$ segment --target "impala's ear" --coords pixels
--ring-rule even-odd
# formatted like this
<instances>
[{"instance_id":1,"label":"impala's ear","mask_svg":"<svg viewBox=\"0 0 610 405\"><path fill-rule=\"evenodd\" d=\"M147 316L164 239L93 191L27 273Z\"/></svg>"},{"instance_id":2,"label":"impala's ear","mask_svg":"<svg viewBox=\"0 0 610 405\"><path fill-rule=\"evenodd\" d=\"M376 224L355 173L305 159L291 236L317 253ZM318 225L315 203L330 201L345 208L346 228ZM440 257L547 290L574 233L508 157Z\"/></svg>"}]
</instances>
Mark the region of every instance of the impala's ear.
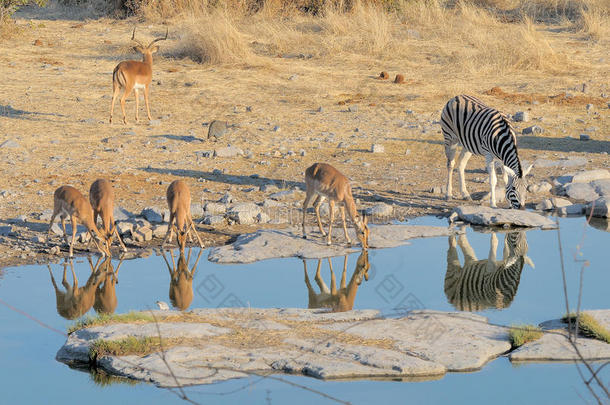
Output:
<instances>
[{"instance_id":1,"label":"impala's ear","mask_svg":"<svg viewBox=\"0 0 610 405\"><path fill-rule=\"evenodd\" d=\"M533 167L533 164L531 164L524 170L523 174L523 178L524 177L529 174L529 173Z\"/></svg>"},{"instance_id":2,"label":"impala's ear","mask_svg":"<svg viewBox=\"0 0 610 405\"><path fill-rule=\"evenodd\" d=\"M151 53L155 53L158 52L159 48L159 46L155 46L151 48L150 51Z\"/></svg>"},{"instance_id":3,"label":"impala's ear","mask_svg":"<svg viewBox=\"0 0 610 405\"><path fill-rule=\"evenodd\" d=\"M144 53L143 50L144 49L140 46L134 46L133 48L136 52L140 53Z\"/></svg>"},{"instance_id":4,"label":"impala's ear","mask_svg":"<svg viewBox=\"0 0 610 405\"><path fill-rule=\"evenodd\" d=\"M504 166L504 169L507 174L512 177L515 177L515 172L510 168L506 166Z\"/></svg>"}]
</instances>

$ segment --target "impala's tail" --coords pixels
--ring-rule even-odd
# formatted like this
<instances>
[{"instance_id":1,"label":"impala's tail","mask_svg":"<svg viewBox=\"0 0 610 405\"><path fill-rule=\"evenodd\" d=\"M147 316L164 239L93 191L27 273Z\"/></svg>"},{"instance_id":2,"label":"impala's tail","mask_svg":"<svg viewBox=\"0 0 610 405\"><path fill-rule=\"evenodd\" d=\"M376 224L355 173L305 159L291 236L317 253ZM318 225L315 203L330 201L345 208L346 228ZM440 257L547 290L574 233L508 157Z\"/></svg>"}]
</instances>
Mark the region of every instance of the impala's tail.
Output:
<instances>
[{"instance_id":1,"label":"impala's tail","mask_svg":"<svg viewBox=\"0 0 610 405\"><path fill-rule=\"evenodd\" d=\"M113 86L116 87L117 85L121 88L125 87L126 80L124 74L124 73L120 68L120 64L114 69L113 74Z\"/></svg>"}]
</instances>

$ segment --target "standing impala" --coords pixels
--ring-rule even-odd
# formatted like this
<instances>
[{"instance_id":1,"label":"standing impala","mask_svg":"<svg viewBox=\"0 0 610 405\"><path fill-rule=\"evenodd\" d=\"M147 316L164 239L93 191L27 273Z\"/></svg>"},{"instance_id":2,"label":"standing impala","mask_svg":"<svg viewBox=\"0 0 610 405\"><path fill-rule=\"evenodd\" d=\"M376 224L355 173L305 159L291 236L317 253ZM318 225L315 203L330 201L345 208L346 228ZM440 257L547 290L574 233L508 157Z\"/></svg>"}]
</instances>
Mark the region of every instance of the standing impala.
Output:
<instances>
[{"instance_id":1,"label":"standing impala","mask_svg":"<svg viewBox=\"0 0 610 405\"><path fill-rule=\"evenodd\" d=\"M108 180L102 179L97 179L90 187L89 199L93 210L93 221L97 226L97 219L98 215L101 217L105 239L108 250L110 250L113 238L116 235L118 241L124 253L126 248L121 239L116 227L113 216L114 202L114 192L111 184Z\"/></svg>"},{"instance_id":2,"label":"standing impala","mask_svg":"<svg viewBox=\"0 0 610 405\"><path fill-rule=\"evenodd\" d=\"M148 119L151 120L148 95L149 95L149 88L152 78L152 54L158 51L159 47L152 44L167 39L168 30L164 38L155 38L147 47L135 38L135 26L131 40L137 43L134 50L143 54L143 61L136 61L132 60L120 62L115 68L113 72L113 95L110 116L110 123L112 123L112 119L116 98L123 87L124 92L120 100L123 117L123 121L126 125L125 100L130 94L132 90L135 90L136 111L136 122L139 122L138 112L139 104L138 89L144 89L144 95Z\"/></svg>"},{"instance_id":3,"label":"standing impala","mask_svg":"<svg viewBox=\"0 0 610 405\"><path fill-rule=\"evenodd\" d=\"M60 215L61 222L64 234L64 238L69 247L69 256L73 258L73 245L75 240L78 222L81 222L88 230L92 237L94 243L103 256L111 254L107 246L103 249L97 241L103 239L103 235L99 232L93 218L93 210L90 204L78 190L71 186L66 185L58 188L54 193L54 210L51 218L47 235L47 244L51 232L51 228L57 215ZM72 228L72 240L68 241L65 223L66 217L70 217Z\"/></svg>"},{"instance_id":4,"label":"standing impala","mask_svg":"<svg viewBox=\"0 0 610 405\"><path fill-rule=\"evenodd\" d=\"M348 234L346 226L345 213L346 207L350 217L356 228L356 234L361 243L363 248L367 249L368 245L369 230L366 217L362 220L357 212L356 206L353 198L351 186L348 179L341 173L331 165L324 163L315 163L306 170L305 180L306 184L306 196L303 205L303 220L302 224L303 238L307 238L305 227L305 221L306 211L312 196L317 195L314 205L316 215L319 228L323 236L327 236L327 244L331 245L332 226L334 215L335 204L339 203L342 217L344 233L348 243L351 244L351 240ZM329 198L329 227L328 234L324 232L321 222L319 210L320 205L324 198Z\"/></svg>"},{"instance_id":5,"label":"standing impala","mask_svg":"<svg viewBox=\"0 0 610 405\"><path fill-rule=\"evenodd\" d=\"M170 215L167 232L163 242L164 245L167 241L171 243L172 237L172 233L174 230L177 236L177 240L180 250L183 251L186 243L186 236L189 235L189 238L192 242L192 237L189 233L192 229L199 242L200 247L204 247L203 243L198 234L193 223L190 210L191 200L191 195L188 185L182 180L175 180L169 186L166 194Z\"/></svg>"}]
</instances>

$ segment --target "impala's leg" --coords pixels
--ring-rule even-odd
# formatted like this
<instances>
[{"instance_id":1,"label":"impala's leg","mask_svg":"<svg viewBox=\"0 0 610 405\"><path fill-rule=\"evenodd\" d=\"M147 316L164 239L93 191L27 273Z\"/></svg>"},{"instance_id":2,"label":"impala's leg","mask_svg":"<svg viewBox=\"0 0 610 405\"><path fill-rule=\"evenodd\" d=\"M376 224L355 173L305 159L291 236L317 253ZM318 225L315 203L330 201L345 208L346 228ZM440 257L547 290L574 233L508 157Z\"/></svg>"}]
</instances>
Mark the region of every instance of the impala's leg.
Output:
<instances>
[{"instance_id":1,"label":"impala's leg","mask_svg":"<svg viewBox=\"0 0 610 405\"><path fill-rule=\"evenodd\" d=\"M328 257L329 268L330 266L331 280L331 295L333 295L333 296L337 294L336 281L336 279L332 265L331 259L329 258Z\"/></svg>"},{"instance_id":2,"label":"impala's leg","mask_svg":"<svg viewBox=\"0 0 610 405\"><path fill-rule=\"evenodd\" d=\"M332 229L332 227L334 219L334 214L335 202L333 199L329 199L329 227L327 237L327 245L331 245Z\"/></svg>"},{"instance_id":3,"label":"impala's leg","mask_svg":"<svg viewBox=\"0 0 610 405\"><path fill-rule=\"evenodd\" d=\"M66 244L70 245L70 243L68 239L65 224L65 218L62 214L62 216L60 216L62 227L64 235L64 239L66 243Z\"/></svg>"},{"instance_id":4,"label":"impala's leg","mask_svg":"<svg viewBox=\"0 0 610 405\"><path fill-rule=\"evenodd\" d=\"M446 200L450 200L452 197L452 181L453 171L455 163L455 156L457 149L457 144L453 144L449 145L445 144L445 151L447 159L447 167L448 173L446 191Z\"/></svg>"},{"instance_id":5,"label":"impala's leg","mask_svg":"<svg viewBox=\"0 0 610 405\"><path fill-rule=\"evenodd\" d=\"M469 159L472 155L472 153L468 151L464 148L461 153L458 159L459 160L458 167L458 172L460 183L462 198L468 200L472 200L466 188L465 177L465 168Z\"/></svg>"},{"instance_id":6,"label":"impala's leg","mask_svg":"<svg viewBox=\"0 0 610 405\"><path fill-rule=\"evenodd\" d=\"M126 252L127 250L118 232L117 228L115 224L113 224L113 232L117 238L123 252Z\"/></svg>"},{"instance_id":7,"label":"impala's leg","mask_svg":"<svg viewBox=\"0 0 610 405\"><path fill-rule=\"evenodd\" d=\"M321 293L327 293L327 295L330 291L322 278L320 273L322 261L320 258L318 261L316 273L314 279L316 282L319 288Z\"/></svg>"},{"instance_id":8,"label":"impala's leg","mask_svg":"<svg viewBox=\"0 0 610 405\"><path fill-rule=\"evenodd\" d=\"M63 269L62 284L67 291L68 291L72 288L68 282L67 281L67 263L64 263L63 265L64 271ZM74 283L76 279L73 276L73 281Z\"/></svg>"},{"instance_id":9,"label":"impala's leg","mask_svg":"<svg viewBox=\"0 0 610 405\"><path fill-rule=\"evenodd\" d=\"M495 193L497 182L495 166L494 159L491 155L486 155L486 162L489 175L490 191L490 205L492 208L496 208L496 197Z\"/></svg>"},{"instance_id":10,"label":"impala's leg","mask_svg":"<svg viewBox=\"0 0 610 405\"><path fill-rule=\"evenodd\" d=\"M144 91L144 95L145 103L147 111L147 114L149 121L152 120L149 107L149 85L145 85Z\"/></svg>"},{"instance_id":11,"label":"impala's leg","mask_svg":"<svg viewBox=\"0 0 610 405\"><path fill-rule=\"evenodd\" d=\"M342 276L340 284L340 288L342 289L346 288L346 280L347 262L348 258L345 254L344 261Z\"/></svg>"},{"instance_id":12,"label":"impala's leg","mask_svg":"<svg viewBox=\"0 0 610 405\"><path fill-rule=\"evenodd\" d=\"M123 116L123 123L126 124L127 122L126 120L125 103L126 98L129 96L133 88L133 86L129 88L126 84L125 89L123 95L122 95L120 100L121 108Z\"/></svg>"},{"instance_id":13,"label":"impala's leg","mask_svg":"<svg viewBox=\"0 0 610 405\"><path fill-rule=\"evenodd\" d=\"M306 196L304 201L302 211L303 209L302 218L302 228L303 238L305 239L307 238L305 226L306 218L306 214L307 208L311 199L313 195L313 193L306 192Z\"/></svg>"},{"instance_id":14,"label":"impala's leg","mask_svg":"<svg viewBox=\"0 0 610 405\"><path fill-rule=\"evenodd\" d=\"M340 210L342 219L344 233L347 241L347 243L351 245L352 242L348 234L347 228L346 225L345 206L345 203L340 206Z\"/></svg>"},{"instance_id":15,"label":"impala's leg","mask_svg":"<svg viewBox=\"0 0 610 405\"><path fill-rule=\"evenodd\" d=\"M50 221L49 228L47 234L47 238L46 243L48 244L51 232L52 232L51 230L52 226L57 214L58 213L54 210L53 214Z\"/></svg>"},{"instance_id":16,"label":"impala's leg","mask_svg":"<svg viewBox=\"0 0 610 405\"><path fill-rule=\"evenodd\" d=\"M106 249L102 249L100 245L96 239L95 240L95 235L93 231L89 230L90 237L90 241L93 240L94 244L103 257L107 255L111 255L110 251L110 247L106 242ZM89 246L89 245L90 244L86 245Z\"/></svg>"},{"instance_id":17,"label":"impala's leg","mask_svg":"<svg viewBox=\"0 0 610 405\"><path fill-rule=\"evenodd\" d=\"M118 96L120 92L120 87L118 84L113 81L113 94L112 101L111 105L110 118L109 122L112 123L113 113L116 99Z\"/></svg>"},{"instance_id":18,"label":"impala's leg","mask_svg":"<svg viewBox=\"0 0 610 405\"><path fill-rule=\"evenodd\" d=\"M139 122L139 116L138 112L139 108L139 92L137 88L134 89L135 99L135 104L136 108L135 117L136 122Z\"/></svg>"},{"instance_id":19,"label":"impala's leg","mask_svg":"<svg viewBox=\"0 0 610 405\"><path fill-rule=\"evenodd\" d=\"M191 216L189 216L190 226L198 241L201 248L205 247L196 229ZM191 240L192 242L192 239Z\"/></svg>"},{"instance_id":20,"label":"impala's leg","mask_svg":"<svg viewBox=\"0 0 610 405\"><path fill-rule=\"evenodd\" d=\"M72 234L72 238L70 243L69 252L69 257L72 258L73 256L73 245L75 241L77 229L77 223L76 219L74 215L71 216Z\"/></svg>"},{"instance_id":21,"label":"impala's leg","mask_svg":"<svg viewBox=\"0 0 610 405\"><path fill-rule=\"evenodd\" d=\"M323 237L327 236L326 232L323 230L320 215L319 209L322 201L323 201L323 197L319 194L314 202L314 209L316 216L319 229Z\"/></svg>"},{"instance_id":22,"label":"impala's leg","mask_svg":"<svg viewBox=\"0 0 610 405\"><path fill-rule=\"evenodd\" d=\"M167 242L171 243L172 237L172 226L174 219L174 215L171 211L168 225L168 230L165 236L164 240L162 244L163 245ZM168 239L169 237L169 241Z\"/></svg>"}]
</instances>

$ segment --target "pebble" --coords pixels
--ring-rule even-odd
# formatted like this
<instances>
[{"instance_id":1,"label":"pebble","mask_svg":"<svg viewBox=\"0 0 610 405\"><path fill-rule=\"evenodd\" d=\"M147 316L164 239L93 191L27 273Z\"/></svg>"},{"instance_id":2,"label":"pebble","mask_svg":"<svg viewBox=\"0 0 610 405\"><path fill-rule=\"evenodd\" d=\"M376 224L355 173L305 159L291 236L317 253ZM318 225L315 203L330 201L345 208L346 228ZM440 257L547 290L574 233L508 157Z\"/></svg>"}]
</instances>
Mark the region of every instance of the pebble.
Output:
<instances>
[{"instance_id":1,"label":"pebble","mask_svg":"<svg viewBox=\"0 0 610 405\"><path fill-rule=\"evenodd\" d=\"M530 134L537 135L542 134L544 131L545 130L541 127L537 125L532 125L534 126L527 127L522 130L522 134L527 135L525 134Z\"/></svg>"},{"instance_id":2,"label":"pebble","mask_svg":"<svg viewBox=\"0 0 610 405\"><path fill-rule=\"evenodd\" d=\"M384 153L385 151L385 149L383 145L379 144L373 144L371 147L371 152L374 153Z\"/></svg>"},{"instance_id":3,"label":"pebble","mask_svg":"<svg viewBox=\"0 0 610 405\"><path fill-rule=\"evenodd\" d=\"M584 141L586 141L590 140L590 135L586 134L581 134L580 133L579 140Z\"/></svg>"},{"instance_id":4,"label":"pebble","mask_svg":"<svg viewBox=\"0 0 610 405\"><path fill-rule=\"evenodd\" d=\"M528 122L530 118L529 115L530 114L526 111L518 111L520 112L516 112L513 117L513 120L517 122Z\"/></svg>"},{"instance_id":5,"label":"pebble","mask_svg":"<svg viewBox=\"0 0 610 405\"><path fill-rule=\"evenodd\" d=\"M348 111L351 112L358 112L358 108L359 109L358 105L351 105L350 107L349 105Z\"/></svg>"}]
</instances>

